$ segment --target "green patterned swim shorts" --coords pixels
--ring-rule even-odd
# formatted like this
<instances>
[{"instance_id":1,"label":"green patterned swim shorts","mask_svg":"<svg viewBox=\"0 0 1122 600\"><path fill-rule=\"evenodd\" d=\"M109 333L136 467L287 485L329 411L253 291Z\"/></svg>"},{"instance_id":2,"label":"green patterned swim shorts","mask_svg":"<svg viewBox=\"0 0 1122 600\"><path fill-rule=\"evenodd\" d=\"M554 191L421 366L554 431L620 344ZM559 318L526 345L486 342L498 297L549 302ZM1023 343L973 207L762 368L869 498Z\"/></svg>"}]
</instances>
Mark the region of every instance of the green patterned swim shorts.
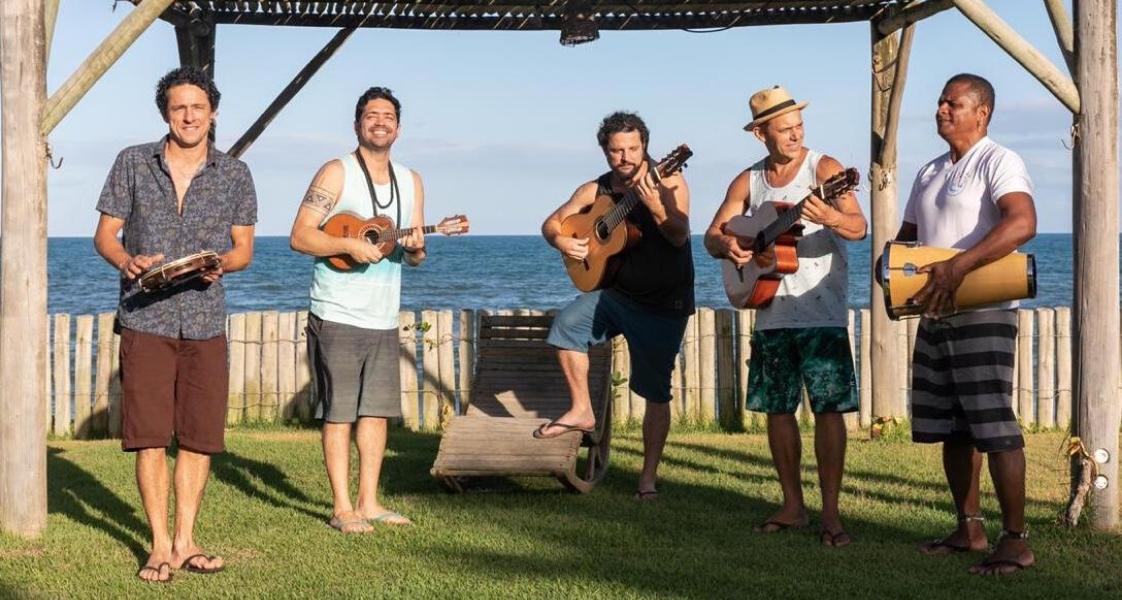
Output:
<instances>
[{"instance_id":1,"label":"green patterned swim shorts","mask_svg":"<svg viewBox=\"0 0 1122 600\"><path fill-rule=\"evenodd\" d=\"M746 405L749 410L771 414L794 414L801 401L803 384L807 388L813 413L845 413L859 410L853 362L847 330L841 327L813 327L809 328L790 328L753 331L751 338L751 357L749 363L749 381Z\"/></svg>"}]
</instances>

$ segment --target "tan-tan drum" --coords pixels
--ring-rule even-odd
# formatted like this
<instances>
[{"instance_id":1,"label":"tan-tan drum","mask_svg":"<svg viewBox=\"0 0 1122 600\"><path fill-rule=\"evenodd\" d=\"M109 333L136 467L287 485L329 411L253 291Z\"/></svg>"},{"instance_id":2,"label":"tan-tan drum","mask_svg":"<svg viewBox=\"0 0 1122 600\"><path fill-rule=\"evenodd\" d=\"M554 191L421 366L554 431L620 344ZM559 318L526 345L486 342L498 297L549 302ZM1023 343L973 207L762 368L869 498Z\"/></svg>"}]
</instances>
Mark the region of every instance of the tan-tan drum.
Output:
<instances>
[{"instance_id":1,"label":"tan-tan drum","mask_svg":"<svg viewBox=\"0 0 1122 600\"><path fill-rule=\"evenodd\" d=\"M153 292L185 283L201 276L221 265L221 259L218 254L212 251L202 251L155 267L141 274L139 278L139 284L143 292Z\"/></svg>"},{"instance_id":2,"label":"tan-tan drum","mask_svg":"<svg viewBox=\"0 0 1122 600\"><path fill-rule=\"evenodd\" d=\"M961 250L923 246L913 242L888 242L885 247L876 276L883 289L885 303L889 317L896 320L906 317L919 316L923 308L912 299L928 281L928 274L916 272L919 268L935 262L948 260ZM955 297L957 309L962 310L1009 301L1036 297L1036 271L1034 254L1014 253L975 270L966 275Z\"/></svg>"}]
</instances>

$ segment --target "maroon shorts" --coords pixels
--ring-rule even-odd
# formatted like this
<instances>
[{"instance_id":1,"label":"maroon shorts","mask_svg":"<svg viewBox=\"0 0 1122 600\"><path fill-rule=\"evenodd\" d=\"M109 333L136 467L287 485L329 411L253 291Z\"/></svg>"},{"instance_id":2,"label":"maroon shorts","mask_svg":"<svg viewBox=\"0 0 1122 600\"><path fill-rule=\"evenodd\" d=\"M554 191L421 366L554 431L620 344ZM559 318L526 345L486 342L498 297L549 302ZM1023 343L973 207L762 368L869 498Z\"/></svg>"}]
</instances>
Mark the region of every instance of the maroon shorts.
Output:
<instances>
[{"instance_id":1,"label":"maroon shorts","mask_svg":"<svg viewBox=\"0 0 1122 600\"><path fill-rule=\"evenodd\" d=\"M120 372L122 392L122 448L127 451L169 446L172 436L176 438L179 447L199 453L214 454L224 451L224 431L228 391L227 347L225 335L203 340L190 340L165 337L122 328L120 343Z\"/></svg>"}]
</instances>

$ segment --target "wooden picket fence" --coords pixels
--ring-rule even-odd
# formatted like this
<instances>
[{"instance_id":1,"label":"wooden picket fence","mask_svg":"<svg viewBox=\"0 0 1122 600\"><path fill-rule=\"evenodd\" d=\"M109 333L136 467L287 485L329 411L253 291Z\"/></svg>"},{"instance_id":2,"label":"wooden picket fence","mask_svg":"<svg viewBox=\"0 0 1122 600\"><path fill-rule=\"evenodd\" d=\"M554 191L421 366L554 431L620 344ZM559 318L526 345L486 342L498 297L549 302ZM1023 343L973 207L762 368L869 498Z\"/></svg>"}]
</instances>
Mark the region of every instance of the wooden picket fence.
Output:
<instances>
[{"instance_id":1,"label":"wooden picket fence","mask_svg":"<svg viewBox=\"0 0 1122 600\"><path fill-rule=\"evenodd\" d=\"M266 311L235 314L228 316L229 360L228 425L262 422L305 422L312 419L312 387L305 336L307 312ZM49 433L61 438L89 439L120 436L119 336L113 332L114 314L93 315L54 314L49 356L47 405ZM733 431L762 424L761 416L743 411L754 310L699 308L690 319L672 378L672 413L677 420ZM461 414L470 401L478 316L489 310L403 311L400 316L402 425L413 430L438 430L452 415ZM1024 426L1067 429L1071 419L1071 312L1067 307L1019 310L1019 334L1015 373L1015 410ZM871 411L869 310L849 310L849 337L856 363L861 411L846 416L849 428L868 427L877 416ZM643 419L645 399L630 391L625 380L630 369L626 342L621 337L613 341L614 417L618 422ZM912 319L901 329L899 365L909 369L918 321ZM536 309L496 310L489 314L547 314ZM806 421L814 418L805 402L799 415Z\"/></svg>"}]
</instances>

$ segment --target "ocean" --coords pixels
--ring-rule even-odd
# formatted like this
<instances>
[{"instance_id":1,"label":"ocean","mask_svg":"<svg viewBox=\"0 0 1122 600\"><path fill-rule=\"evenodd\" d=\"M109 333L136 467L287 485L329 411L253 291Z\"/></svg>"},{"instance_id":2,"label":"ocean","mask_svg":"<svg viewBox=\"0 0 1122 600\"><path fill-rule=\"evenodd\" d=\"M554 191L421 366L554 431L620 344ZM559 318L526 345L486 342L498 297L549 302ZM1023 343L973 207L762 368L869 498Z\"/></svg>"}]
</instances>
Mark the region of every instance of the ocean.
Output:
<instances>
[{"instance_id":1,"label":"ocean","mask_svg":"<svg viewBox=\"0 0 1122 600\"><path fill-rule=\"evenodd\" d=\"M538 236L467 236L451 238L431 235L428 239L429 259L419 268L405 268L403 276L402 309L407 310L459 308L550 308L562 306L577 294L565 273L558 253ZM307 308L312 259L289 250L287 237L257 237L253 264L245 271L225 276L229 312L267 310L293 311ZM116 309L118 290L116 272L95 253L91 238L52 238L48 241L49 313L92 314ZM1022 249L1036 255L1038 275L1037 298L1022 302L1023 306L1066 306L1072 303L1072 238L1070 234L1040 234ZM705 253L699 235L691 240L695 266L697 306L720 308L727 306L720 275L720 264ZM849 302L852 308L869 306L870 240L848 243L850 265Z\"/></svg>"}]
</instances>

